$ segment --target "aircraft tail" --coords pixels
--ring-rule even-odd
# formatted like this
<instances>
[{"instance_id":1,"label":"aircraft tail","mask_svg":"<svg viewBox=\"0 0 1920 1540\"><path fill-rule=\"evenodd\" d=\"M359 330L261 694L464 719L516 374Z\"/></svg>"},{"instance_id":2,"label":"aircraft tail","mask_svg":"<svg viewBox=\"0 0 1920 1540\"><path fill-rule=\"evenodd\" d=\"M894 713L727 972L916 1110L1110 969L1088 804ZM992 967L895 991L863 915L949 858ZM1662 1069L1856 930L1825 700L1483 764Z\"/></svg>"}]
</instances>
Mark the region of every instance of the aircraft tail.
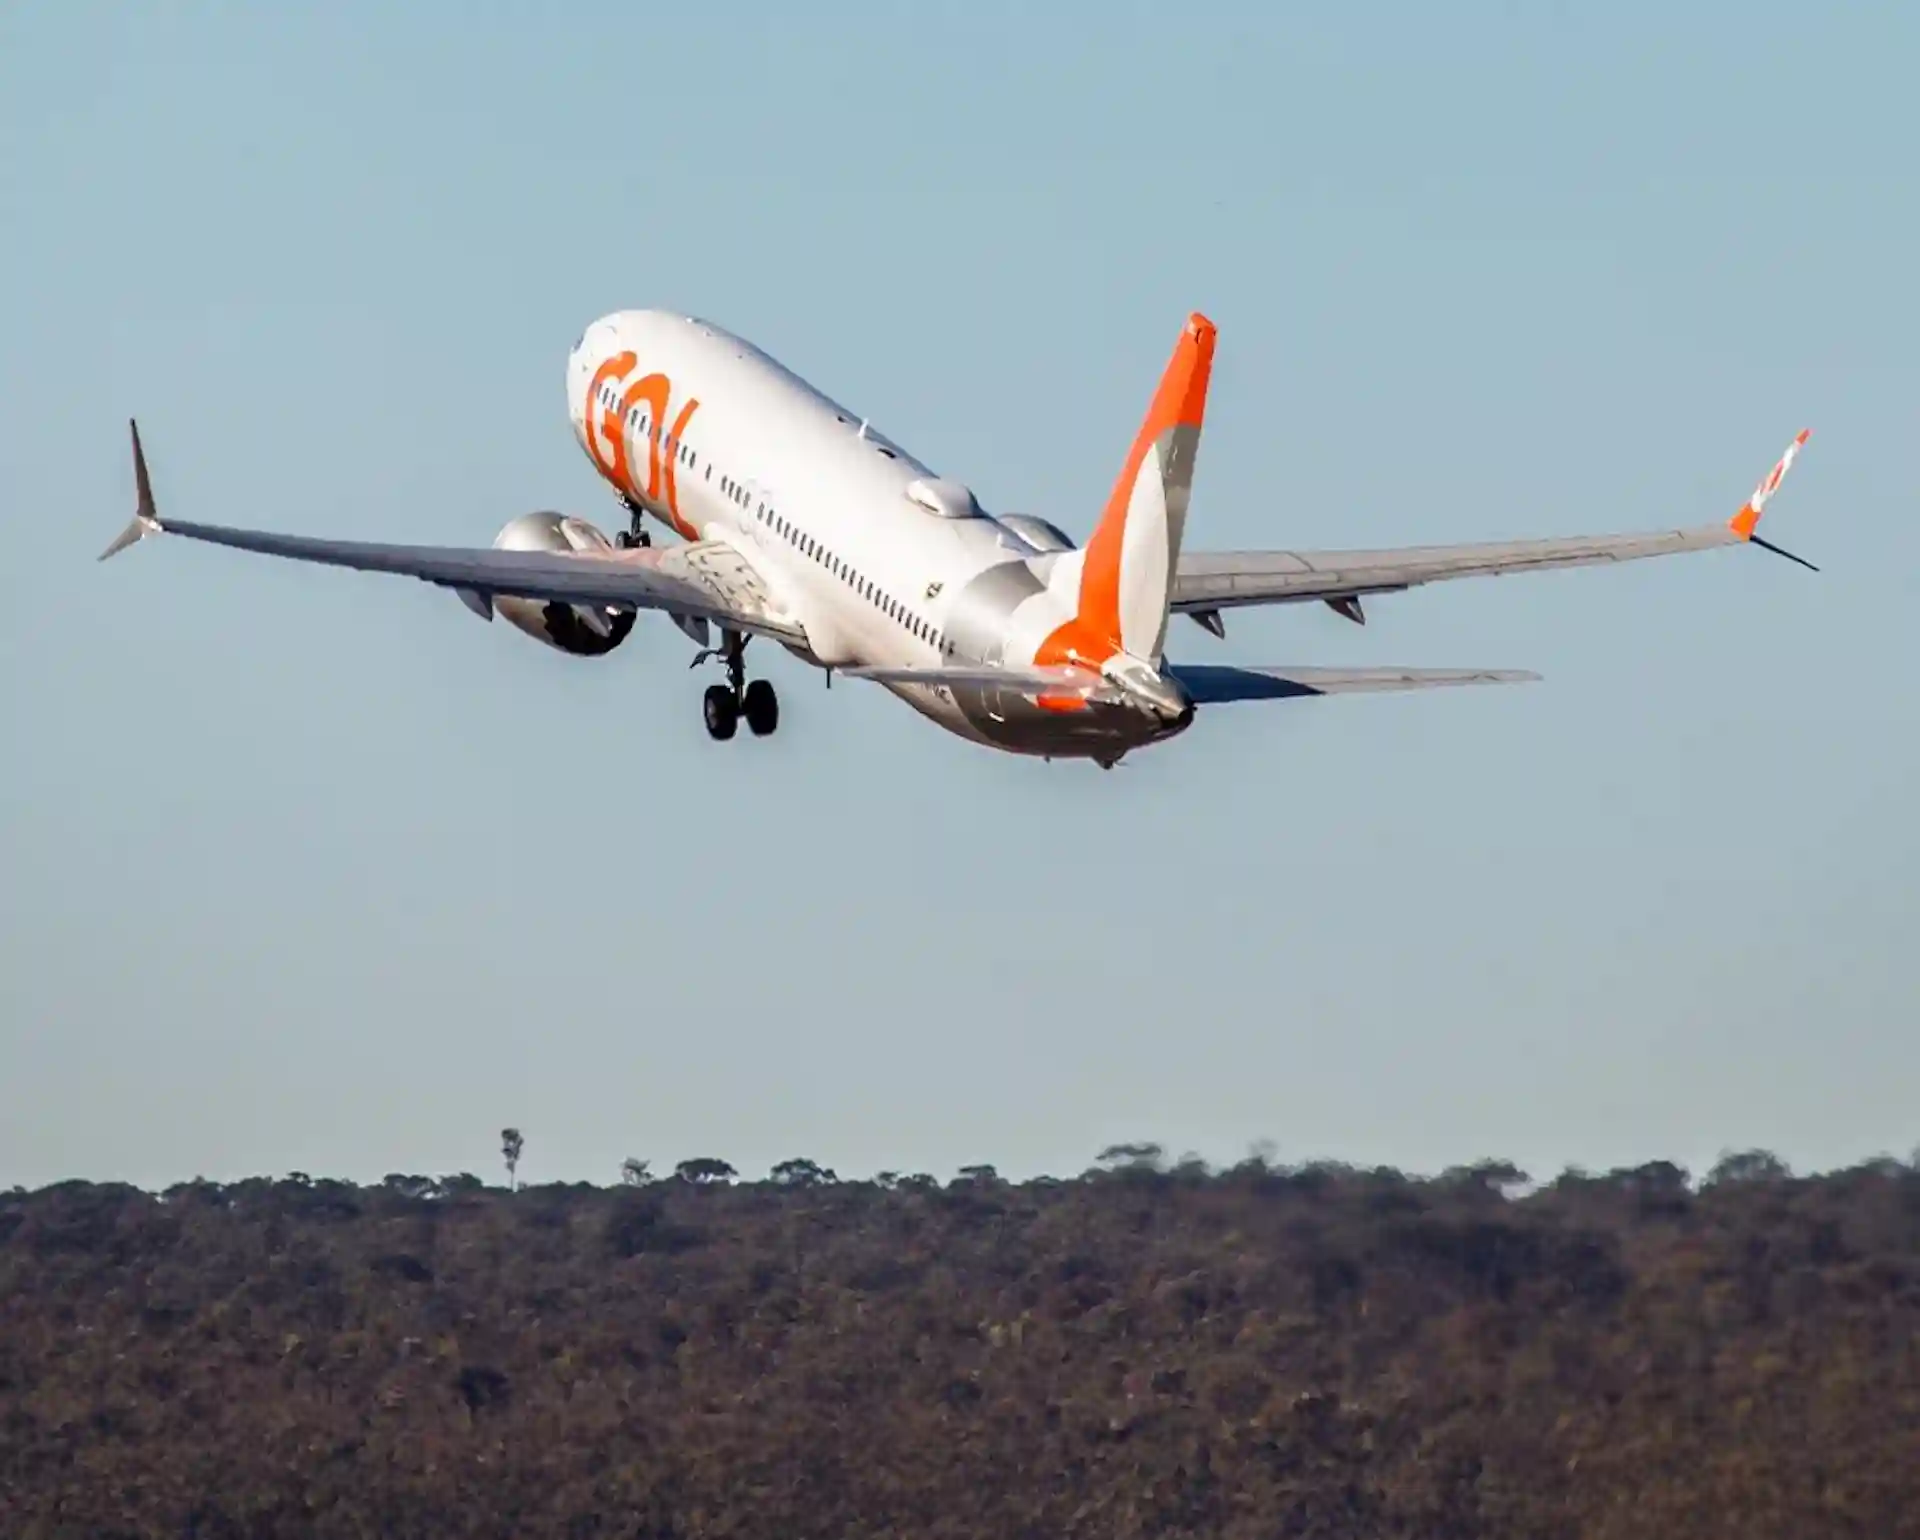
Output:
<instances>
[{"instance_id":1,"label":"aircraft tail","mask_svg":"<svg viewBox=\"0 0 1920 1540\"><path fill-rule=\"evenodd\" d=\"M1050 641L1040 662L1100 663L1120 650L1157 664L1163 654L1172 589L1187 513L1217 332L1211 320L1195 312L1185 325L1094 533L1081 553L1077 616Z\"/></svg>"}]
</instances>

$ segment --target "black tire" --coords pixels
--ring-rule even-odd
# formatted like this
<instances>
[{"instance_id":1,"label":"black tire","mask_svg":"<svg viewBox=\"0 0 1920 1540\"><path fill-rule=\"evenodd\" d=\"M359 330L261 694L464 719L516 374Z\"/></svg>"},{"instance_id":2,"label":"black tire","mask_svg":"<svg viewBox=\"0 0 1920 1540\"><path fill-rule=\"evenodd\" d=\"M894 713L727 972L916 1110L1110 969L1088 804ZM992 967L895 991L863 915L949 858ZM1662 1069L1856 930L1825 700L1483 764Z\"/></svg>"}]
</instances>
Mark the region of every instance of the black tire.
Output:
<instances>
[{"instance_id":1,"label":"black tire","mask_svg":"<svg viewBox=\"0 0 1920 1540\"><path fill-rule=\"evenodd\" d=\"M703 701L703 712L706 728L710 737L717 741L727 741L735 735L741 710L731 690L725 686L715 685L706 690Z\"/></svg>"},{"instance_id":2,"label":"black tire","mask_svg":"<svg viewBox=\"0 0 1920 1540\"><path fill-rule=\"evenodd\" d=\"M762 678L747 683L742 702L742 709L751 732L756 736L768 736L777 729L779 717L778 699L772 683Z\"/></svg>"}]
</instances>

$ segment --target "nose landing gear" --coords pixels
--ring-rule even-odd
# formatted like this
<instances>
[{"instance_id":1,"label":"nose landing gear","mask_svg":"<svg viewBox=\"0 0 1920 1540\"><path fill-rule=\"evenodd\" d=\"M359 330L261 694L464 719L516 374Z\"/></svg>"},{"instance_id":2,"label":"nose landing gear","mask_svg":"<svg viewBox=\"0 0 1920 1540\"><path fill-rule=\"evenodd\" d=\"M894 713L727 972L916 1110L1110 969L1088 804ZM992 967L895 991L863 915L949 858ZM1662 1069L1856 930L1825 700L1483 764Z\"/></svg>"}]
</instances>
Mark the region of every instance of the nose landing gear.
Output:
<instances>
[{"instance_id":1,"label":"nose landing gear","mask_svg":"<svg viewBox=\"0 0 1920 1540\"><path fill-rule=\"evenodd\" d=\"M763 737L772 734L779 724L778 698L771 682L761 679L746 681L743 657L747 639L741 632L725 630L720 649L701 651L694 660L694 666L716 655L723 659L729 682L707 688L703 698L703 718L710 737L717 741L727 741L734 736L743 715L752 735Z\"/></svg>"},{"instance_id":2,"label":"nose landing gear","mask_svg":"<svg viewBox=\"0 0 1920 1540\"><path fill-rule=\"evenodd\" d=\"M614 543L619 549L648 549L652 544L650 536L644 525L645 510L631 498L623 496L621 500L629 516L629 529L616 533Z\"/></svg>"}]
</instances>

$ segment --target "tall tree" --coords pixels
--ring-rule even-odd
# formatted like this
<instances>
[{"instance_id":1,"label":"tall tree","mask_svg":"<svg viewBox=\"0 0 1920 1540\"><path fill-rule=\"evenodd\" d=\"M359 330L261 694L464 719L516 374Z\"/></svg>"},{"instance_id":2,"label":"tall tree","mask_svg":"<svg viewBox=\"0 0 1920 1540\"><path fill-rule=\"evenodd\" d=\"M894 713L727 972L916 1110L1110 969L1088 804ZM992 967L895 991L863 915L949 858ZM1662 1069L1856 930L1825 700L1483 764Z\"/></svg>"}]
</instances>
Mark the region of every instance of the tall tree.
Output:
<instances>
[{"instance_id":1,"label":"tall tree","mask_svg":"<svg viewBox=\"0 0 1920 1540\"><path fill-rule=\"evenodd\" d=\"M1776 1182L1790 1179L1791 1171L1785 1162L1771 1152L1759 1149L1724 1154L1708 1174L1706 1181L1709 1186L1742 1182Z\"/></svg>"},{"instance_id":2,"label":"tall tree","mask_svg":"<svg viewBox=\"0 0 1920 1540\"><path fill-rule=\"evenodd\" d=\"M1164 1147L1156 1142L1112 1143L1100 1151L1096 1159L1099 1164L1110 1167L1130 1167L1152 1170L1158 1170L1164 1157Z\"/></svg>"},{"instance_id":3,"label":"tall tree","mask_svg":"<svg viewBox=\"0 0 1920 1540\"><path fill-rule=\"evenodd\" d=\"M523 1136L517 1128L508 1127L502 1130L502 1154L508 1173L510 1190L517 1188L517 1169L524 1146Z\"/></svg>"}]
</instances>

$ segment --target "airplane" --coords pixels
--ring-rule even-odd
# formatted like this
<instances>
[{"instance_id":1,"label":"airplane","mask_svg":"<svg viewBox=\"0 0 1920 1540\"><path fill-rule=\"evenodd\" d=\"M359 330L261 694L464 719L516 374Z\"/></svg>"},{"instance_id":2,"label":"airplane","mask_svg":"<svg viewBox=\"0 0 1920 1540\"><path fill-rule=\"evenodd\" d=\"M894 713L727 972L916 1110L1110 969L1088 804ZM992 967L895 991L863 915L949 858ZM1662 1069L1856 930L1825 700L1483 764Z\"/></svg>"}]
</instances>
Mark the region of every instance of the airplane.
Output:
<instances>
[{"instance_id":1,"label":"airplane","mask_svg":"<svg viewBox=\"0 0 1920 1540\"><path fill-rule=\"evenodd\" d=\"M1812 568L1755 533L1762 512L1810 435L1802 431L1732 519L1669 531L1359 551L1268 550L1186 553L1183 542L1218 330L1199 312L1187 319L1102 513L1084 547L1039 515L988 512L967 485L943 475L748 341L707 320L659 309L612 312L587 326L566 360L567 401L575 438L628 517L613 539L586 519L545 510L512 518L488 547L424 546L320 538L163 519L157 510L136 421L132 422L136 515L100 560L160 532L285 558L418 578L450 590L483 621L498 617L570 656L605 656L627 639L641 610L664 612L726 676L703 694L704 728L715 741L776 731L780 704L770 681L745 677L748 641L764 637L827 674L875 681L945 729L1000 751L1114 767L1127 753L1183 734L1201 708L1232 702L1536 680L1520 670L1247 666L1169 662L1165 651L1171 615L1182 614L1221 639L1227 610L1315 600L1364 625L1363 600L1441 580L1617 562L1749 543ZM656 547L647 519L680 538Z\"/></svg>"}]
</instances>

